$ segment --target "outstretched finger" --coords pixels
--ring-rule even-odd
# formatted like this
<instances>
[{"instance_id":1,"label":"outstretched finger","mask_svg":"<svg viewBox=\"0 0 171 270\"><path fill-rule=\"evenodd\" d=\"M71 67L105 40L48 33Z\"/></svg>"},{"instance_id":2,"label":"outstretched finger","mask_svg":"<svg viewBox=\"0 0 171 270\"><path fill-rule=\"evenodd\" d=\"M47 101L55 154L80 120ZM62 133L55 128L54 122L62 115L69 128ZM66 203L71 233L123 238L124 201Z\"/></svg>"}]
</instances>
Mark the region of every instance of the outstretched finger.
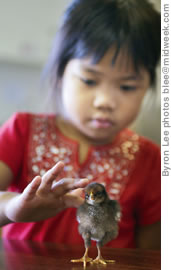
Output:
<instances>
[{"instance_id":1,"label":"outstretched finger","mask_svg":"<svg viewBox=\"0 0 171 270\"><path fill-rule=\"evenodd\" d=\"M69 194L67 194L63 196L63 200L65 207L65 208L70 207L74 207L78 208L82 203L83 205L84 199L78 196L76 196Z\"/></svg>"},{"instance_id":2,"label":"outstretched finger","mask_svg":"<svg viewBox=\"0 0 171 270\"><path fill-rule=\"evenodd\" d=\"M52 187L52 190L56 197L61 196L62 196L70 191L87 186L87 185L89 182L90 181L86 178L82 179L64 178L59 181L54 183Z\"/></svg>"},{"instance_id":3,"label":"outstretched finger","mask_svg":"<svg viewBox=\"0 0 171 270\"><path fill-rule=\"evenodd\" d=\"M49 192L51 189L53 181L57 178L64 167L64 163L60 161L43 175L41 184L39 188L38 193L42 195L49 193Z\"/></svg>"},{"instance_id":4,"label":"outstretched finger","mask_svg":"<svg viewBox=\"0 0 171 270\"><path fill-rule=\"evenodd\" d=\"M76 196L78 196L83 197L84 193L84 188L77 188L77 189L70 191L69 194Z\"/></svg>"},{"instance_id":5,"label":"outstretched finger","mask_svg":"<svg viewBox=\"0 0 171 270\"><path fill-rule=\"evenodd\" d=\"M23 194L25 200L31 200L35 195L41 183L41 178L40 176L36 176L28 186L24 189Z\"/></svg>"}]
</instances>

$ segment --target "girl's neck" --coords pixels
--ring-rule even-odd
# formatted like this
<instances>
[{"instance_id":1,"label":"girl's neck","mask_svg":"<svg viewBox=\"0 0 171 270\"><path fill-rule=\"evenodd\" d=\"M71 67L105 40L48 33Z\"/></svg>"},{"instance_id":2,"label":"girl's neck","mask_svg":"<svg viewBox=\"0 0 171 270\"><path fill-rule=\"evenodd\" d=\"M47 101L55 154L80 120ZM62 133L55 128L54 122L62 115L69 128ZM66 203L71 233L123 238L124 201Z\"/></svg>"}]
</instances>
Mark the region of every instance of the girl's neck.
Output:
<instances>
[{"instance_id":1,"label":"girl's neck","mask_svg":"<svg viewBox=\"0 0 171 270\"><path fill-rule=\"evenodd\" d=\"M91 140L90 140L85 136L76 128L68 121L64 119L60 118L62 117L57 117L57 121L56 119L58 129L59 129L62 134L67 137L78 142L81 146L81 144L86 144L88 146L92 145Z\"/></svg>"},{"instance_id":2,"label":"girl's neck","mask_svg":"<svg viewBox=\"0 0 171 270\"><path fill-rule=\"evenodd\" d=\"M93 140L92 139L85 136L68 121L65 120L59 117L57 117L56 122L57 126L60 131L64 136L69 138L77 142L79 146L78 148L79 154L78 152L78 156L80 164L84 163L86 161L88 154L90 146L95 145L93 146L109 144L111 142L104 142L100 141L100 142ZM111 143L113 140L112 138Z\"/></svg>"},{"instance_id":3,"label":"girl's neck","mask_svg":"<svg viewBox=\"0 0 171 270\"><path fill-rule=\"evenodd\" d=\"M113 141L113 138L111 139L112 140L107 142L103 141L98 141L95 139L90 138L86 136L82 133L68 121L60 117L57 117L56 121L57 125L58 128L63 135L73 140L77 141L81 146L83 144L89 146L95 145L94 146L100 145L104 145L109 143Z\"/></svg>"}]
</instances>

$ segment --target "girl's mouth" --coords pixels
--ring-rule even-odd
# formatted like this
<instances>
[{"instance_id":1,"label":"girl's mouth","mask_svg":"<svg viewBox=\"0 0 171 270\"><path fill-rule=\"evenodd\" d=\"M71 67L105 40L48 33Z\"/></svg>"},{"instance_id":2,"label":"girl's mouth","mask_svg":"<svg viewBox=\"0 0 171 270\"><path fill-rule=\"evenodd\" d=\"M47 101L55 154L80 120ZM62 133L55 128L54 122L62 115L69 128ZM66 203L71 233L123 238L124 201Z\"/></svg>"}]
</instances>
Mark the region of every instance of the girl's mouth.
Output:
<instances>
[{"instance_id":1,"label":"girl's mouth","mask_svg":"<svg viewBox=\"0 0 171 270\"><path fill-rule=\"evenodd\" d=\"M91 121L91 125L95 128L103 128L103 129L112 127L113 126L113 122L111 120L107 119L97 118L99 119L92 119Z\"/></svg>"}]
</instances>

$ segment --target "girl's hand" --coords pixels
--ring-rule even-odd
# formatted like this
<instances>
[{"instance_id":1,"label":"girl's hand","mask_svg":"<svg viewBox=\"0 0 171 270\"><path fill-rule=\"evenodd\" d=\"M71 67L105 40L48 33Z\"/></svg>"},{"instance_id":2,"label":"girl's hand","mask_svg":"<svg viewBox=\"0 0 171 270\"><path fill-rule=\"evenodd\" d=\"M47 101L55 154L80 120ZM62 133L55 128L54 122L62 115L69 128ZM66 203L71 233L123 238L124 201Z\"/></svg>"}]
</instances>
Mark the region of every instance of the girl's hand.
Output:
<instances>
[{"instance_id":1,"label":"girl's hand","mask_svg":"<svg viewBox=\"0 0 171 270\"><path fill-rule=\"evenodd\" d=\"M59 175L64 166L63 162L58 162L53 168L46 172L43 177L37 176L33 179L31 183L26 187L22 194L17 195L8 202L5 209L5 213L8 219L14 222L34 222L46 219L54 216L60 211L68 207L78 207L84 200L78 195L80 191L79 189L84 187L89 183L88 179L78 179L80 180L65 178L55 182L56 177Z\"/></svg>"}]
</instances>

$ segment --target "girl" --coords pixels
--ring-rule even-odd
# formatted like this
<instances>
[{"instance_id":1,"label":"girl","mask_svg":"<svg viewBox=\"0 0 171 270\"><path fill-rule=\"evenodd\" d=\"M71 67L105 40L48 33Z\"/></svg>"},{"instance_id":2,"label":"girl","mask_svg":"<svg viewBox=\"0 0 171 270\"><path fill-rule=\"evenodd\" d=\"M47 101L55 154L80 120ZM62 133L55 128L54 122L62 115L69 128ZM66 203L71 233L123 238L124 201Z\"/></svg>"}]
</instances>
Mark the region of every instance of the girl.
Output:
<instances>
[{"instance_id":1,"label":"girl","mask_svg":"<svg viewBox=\"0 0 171 270\"><path fill-rule=\"evenodd\" d=\"M160 56L160 16L146 0L75 0L67 9L57 36L50 67L50 79L53 89L56 93L55 103L59 113L52 115L39 115L24 113L17 113L1 128L0 137L0 184L2 192L0 198L0 225L7 225L3 229L3 237L10 239L24 239L72 244L78 244L83 243L81 237L78 233L78 226L75 216L76 209L70 207L77 207L82 201L81 197L66 192L79 187L84 187L88 181L84 179L78 182L73 179L84 178L104 184L111 198L119 200L122 210L122 217L119 227L119 233L118 238L108 243L109 247L121 247L159 248L160 243L160 152L158 147L146 138L139 136L127 128L137 116L144 97L149 87L155 84L155 69Z\"/></svg>"}]
</instances>

